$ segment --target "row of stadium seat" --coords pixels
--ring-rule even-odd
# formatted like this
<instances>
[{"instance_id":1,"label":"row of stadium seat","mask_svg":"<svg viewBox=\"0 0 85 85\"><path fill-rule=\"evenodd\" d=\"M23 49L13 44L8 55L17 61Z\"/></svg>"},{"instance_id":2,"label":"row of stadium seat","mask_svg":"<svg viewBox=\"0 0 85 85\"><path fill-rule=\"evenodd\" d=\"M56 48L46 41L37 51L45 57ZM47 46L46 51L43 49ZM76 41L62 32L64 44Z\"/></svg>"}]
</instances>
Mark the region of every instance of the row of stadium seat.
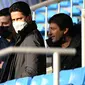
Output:
<instances>
[{"instance_id":1,"label":"row of stadium seat","mask_svg":"<svg viewBox=\"0 0 85 85\"><path fill-rule=\"evenodd\" d=\"M37 24L38 29L41 33L43 37L45 36L44 33L45 35L45 19L46 21L45 17L45 13L46 7L44 6L35 10L35 20ZM83 7L83 0L72 0L73 4L72 15L72 19L74 23L79 23L80 21L81 14L81 10ZM70 1L63 1L61 2L60 3L60 13L64 13L70 15L71 11L70 13L71 9L70 11L71 3ZM47 20L49 20L49 18L53 16L53 15L58 13L58 4L56 3L54 4L48 5L47 8L48 13L47 16ZM39 25L40 23L41 25L42 26ZM43 23L44 25L42 25Z\"/></svg>"},{"instance_id":2,"label":"row of stadium seat","mask_svg":"<svg viewBox=\"0 0 85 85\"><path fill-rule=\"evenodd\" d=\"M61 2L60 3L60 8L66 8L71 6L71 5L70 1L63 1ZM58 8L58 4L56 3L54 4L50 4L52 5L47 6L48 10L57 10ZM72 5L73 3L73 6L77 6L75 5L80 6L80 4L83 4L83 0L71 0L73 1ZM41 12L45 12L45 6L44 6L40 8L39 8L36 10L35 11L36 13Z\"/></svg>"},{"instance_id":3,"label":"row of stadium seat","mask_svg":"<svg viewBox=\"0 0 85 85\"><path fill-rule=\"evenodd\" d=\"M81 68L77 68L69 70L64 70L60 71L60 75L59 82L60 84L58 85L85 85L85 67ZM0 85L53 85L53 73L49 73L51 74L45 74L37 76L32 77L34 78L28 77L26 77L12 80L8 81L4 83L1 83Z\"/></svg>"},{"instance_id":4,"label":"row of stadium seat","mask_svg":"<svg viewBox=\"0 0 85 85\"><path fill-rule=\"evenodd\" d=\"M41 13L37 13L39 14L36 14L36 19L35 17L36 23L45 23L45 15ZM76 17L77 18L76 16L81 16L81 11L78 9L74 7L73 6L73 11L72 15ZM47 17L49 21L49 18L53 16L53 15L57 13L57 11L55 11L49 10L48 12L48 16ZM70 13L65 10L61 9L60 12L60 13L64 13L70 15ZM74 21L73 20L73 22L74 22ZM76 23L76 22L75 21L75 23Z\"/></svg>"}]
</instances>

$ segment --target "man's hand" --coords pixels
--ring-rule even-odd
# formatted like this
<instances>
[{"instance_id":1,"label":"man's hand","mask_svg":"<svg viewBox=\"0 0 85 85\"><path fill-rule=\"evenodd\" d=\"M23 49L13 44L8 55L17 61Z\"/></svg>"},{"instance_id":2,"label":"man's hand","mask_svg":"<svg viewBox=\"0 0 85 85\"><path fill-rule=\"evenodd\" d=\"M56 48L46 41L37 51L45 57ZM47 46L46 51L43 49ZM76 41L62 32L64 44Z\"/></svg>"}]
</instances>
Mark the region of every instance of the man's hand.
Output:
<instances>
[{"instance_id":1,"label":"man's hand","mask_svg":"<svg viewBox=\"0 0 85 85\"><path fill-rule=\"evenodd\" d=\"M0 68L1 70L4 63L2 60L0 64Z\"/></svg>"}]
</instances>

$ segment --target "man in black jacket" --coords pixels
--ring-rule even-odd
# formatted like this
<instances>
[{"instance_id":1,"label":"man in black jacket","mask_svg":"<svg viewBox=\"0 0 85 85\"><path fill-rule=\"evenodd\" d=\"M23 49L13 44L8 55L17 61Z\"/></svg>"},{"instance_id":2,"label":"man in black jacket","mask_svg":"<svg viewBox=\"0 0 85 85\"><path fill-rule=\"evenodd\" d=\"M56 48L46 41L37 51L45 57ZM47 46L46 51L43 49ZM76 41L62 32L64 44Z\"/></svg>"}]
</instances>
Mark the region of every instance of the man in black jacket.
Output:
<instances>
[{"instance_id":1,"label":"man in black jacket","mask_svg":"<svg viewBox=\"0 0 85 85\"><path fill-rule=\"evenodd\" d=\"M40 33L37 29L36 23L33 21L32 20L31 11L28 4L24 2L20 1L21 2L17 2L11 5L9 10L11 15L12 21L13 26L15 30L18 35L18 40L17 38L16 46L25 47L44 47L44 42L42 37ZM38 54L33 54L29 53L27 54L17 54L12 61L10 69L10 73L9 74L8 79L20 78L21 77L29 76L33 77L33 76L42 74L46 73L46 57ZM13 69L15 73L14 72L14 76L12 75ZM12 70L13 65L14 63L14 67Z\"/></svg>"},{"instance_id":2,"label":"man in black jacket","mask_svg":"<svg viewBox=\"0 0 85 85\"><path fill-rule=\"evenodd\" d=\"M48 32L49 36L49 39L47 41L49 47L54 47L69 48L74 48L78 51L77 52L75 56L61 56L60 61L60 66L61 64L60 68L61 70L64 69L70 69L78 67L82 66L81 65L81 32L79 33L80 32L76 30L78 30L81 28L77 29L78 28L76 25L74 29L73 24L71 17L63 13L58 13L60 14L55 14L54 16L49 19L49 34Z\"/></svg>"},{"instance_id":3,"label":"man in black jacket","mask_svg":"<svg viewBox=\"0 0 85 85\"><path fill-rule=\"evenodd\" d=\"M11 25L12 25L11 16L10 18L9 8L7 7L8 8L4 8L0 10L0 50L6 48L10 46L13 46L15 42L14 35L15 32ZM1 56L0 59L0 80L4 72L6 64L7 64L8 56L9 55L4 55L6 56Z\"/></svg>"}]
</instances>

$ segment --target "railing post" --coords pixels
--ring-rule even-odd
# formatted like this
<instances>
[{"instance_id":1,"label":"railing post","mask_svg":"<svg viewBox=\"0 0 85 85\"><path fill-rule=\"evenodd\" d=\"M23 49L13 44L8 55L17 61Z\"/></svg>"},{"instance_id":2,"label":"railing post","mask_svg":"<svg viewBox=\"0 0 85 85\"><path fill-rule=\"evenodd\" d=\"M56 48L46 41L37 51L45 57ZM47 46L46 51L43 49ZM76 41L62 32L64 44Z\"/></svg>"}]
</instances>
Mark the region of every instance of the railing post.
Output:
<instances>
[{"instance_id":1,"label":"railing post","mask_svg":"<svg viewBox=\"0 0 85 85\"><path fill-rule=\"evenodd\" d=\"M35 11L33 11L32 14L33 20L35 20Z\"/></svg>"},{"instance_id":2,"label":"railing post","mask_svg":"<svg viewBox=\"0 0 85 85\"><path fill-rule=\"evenodd\" d=\"M48 9L46 5L45 10L45 46L47 49L47 42L46 44L47 35L48 23Z\"/></svg>"},{"instance_id":3,"label":"railing post","mask_svg":"<svg viewBox=\"0 0 85 85\"><path fill-rule=\"evenodd\" d=\"M56 52L54 53L53 54L53 85L59 85L59 69L60 65L59 62L60 64L59 60L60 62L60 57L58 53Z\"/></svg>"},{"instance_id":4,"label":"railing post","mask_svg":"<svg viewBox=\"0 0 85 85\"><path fill-rule=\"evenodd\" d=\"M81 32L82 36L81 34L82 38L82 67L85 67L85 9L82 9L82 17L81 15L82 21L81 19L82 23L82 27Z\"/></svg>"}]
</instances>

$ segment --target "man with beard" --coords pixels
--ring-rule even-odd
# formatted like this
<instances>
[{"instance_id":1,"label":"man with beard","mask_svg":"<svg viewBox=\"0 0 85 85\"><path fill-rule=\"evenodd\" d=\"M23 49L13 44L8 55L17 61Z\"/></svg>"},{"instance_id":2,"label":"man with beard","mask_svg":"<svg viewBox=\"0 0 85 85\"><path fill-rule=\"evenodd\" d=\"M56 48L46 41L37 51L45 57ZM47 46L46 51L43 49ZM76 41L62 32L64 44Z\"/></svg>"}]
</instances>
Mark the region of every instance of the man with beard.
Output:
<instances>
[{"instance_id":1,"label":"man with beard","mask_svg":"<svg viewBox=\"0 0 85 85\"><path fill-rule=\"evenodd\" d=\"M50 47L54 47L69 48L74 48L78 51L77 52L75 56L68 56L70 57L66 56L61 56L60 61L60 67L61 71L63 69L72 69L78 67L82 66L81 65L81 39L80 37L81 33L77 33L76 25L74 29L73 24L71 17L63 13L58 13L60 14L57 14L50 18L48 22L49 22L49 33L48 31L49 39L47 41L48 46ZM75 31L73 30L76 29Z\"/></svg>"}]
</instances>

